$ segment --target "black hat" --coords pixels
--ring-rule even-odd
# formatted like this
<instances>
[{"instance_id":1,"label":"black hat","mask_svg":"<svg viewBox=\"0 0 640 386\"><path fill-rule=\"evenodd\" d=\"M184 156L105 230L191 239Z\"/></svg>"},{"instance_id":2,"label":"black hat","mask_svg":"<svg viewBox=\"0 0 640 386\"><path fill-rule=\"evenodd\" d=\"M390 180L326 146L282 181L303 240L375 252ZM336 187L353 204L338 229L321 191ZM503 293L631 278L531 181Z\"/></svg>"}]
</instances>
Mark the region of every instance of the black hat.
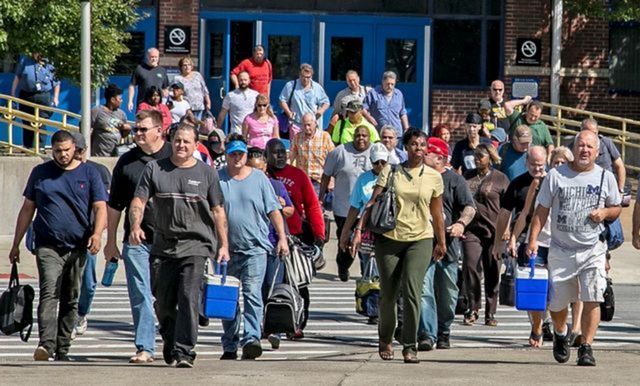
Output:
<instances>
[{"instance_id":1,"label":"black hat","mask_svg":"<svg viewBox=\"0 0 640 386\"><path fill-rule=\"evenodd\" d=\"M176 81L171 86L172 89L178 88L184 90L184 86L182 82Z\"/></svg>"},{"instance_id":2,"label":"black hat","mask_svg":"<svg viewBox=\"0 0 640 386\"><path fill-rule=\"evenodd\" d=\"M479 114L475 113L470 113L466 116L465 123L472 124L482 124L483 122L482 118Z\"/></svg>"}]
</instances>

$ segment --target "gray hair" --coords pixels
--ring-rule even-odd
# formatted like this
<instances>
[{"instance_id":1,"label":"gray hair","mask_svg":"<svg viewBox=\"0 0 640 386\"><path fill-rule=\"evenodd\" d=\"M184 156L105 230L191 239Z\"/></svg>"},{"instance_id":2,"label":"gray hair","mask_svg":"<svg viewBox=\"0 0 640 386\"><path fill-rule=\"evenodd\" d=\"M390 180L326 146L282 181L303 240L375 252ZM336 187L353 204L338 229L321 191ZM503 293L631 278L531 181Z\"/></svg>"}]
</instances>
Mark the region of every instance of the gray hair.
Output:
<instances>
[{"instance_id":1,"label":"gray hair","mask_svg":"<svg viewBox=\"0 0 640 386\"><path fill-rule=\"evenodd\" d=\"M397 80L397 76L395 72L393 71L385 71L383 74L382 79L383 81L389 79Z\"/></svg>"},{"instance_id":2,"label":"gray hair","mask_svg":"<svg viewBox=\"0 0 640 386\"><path fill-rule=\"evenodd\" d=\"M391 125L386 124L385 126L384 124L380 130L380 135L382 135L382 132L386 130L387 130L391 131L394 135L395 137L396 135L396 129Z\"/></svg>"},{"instance_id":3,"label":"gray hair","mask_svg":"<svg viewBox=\"0 0 640 386\"><path fill-rule=\"evenodd\" d=\"M160 52L156 47L152 47L146 50L148 56L149 54L150 56L151 52L156 51L158 51L159 54Z\"/></svg>"},{"instance_id":4,"label":"gray hair","mask_svg":"<svg viewBox=\"0 0 640 386\"><path fill-rule=\"evenodd\" d=\"M598 136L599 135L597 135L591 131L587 130L583 131L580 131L575 137L573 146L574 150L576 149L578 142L579 138L583 135L586 135L586 133L590 133L594 136L595 140L595 145L596 149L600 149L600 140Z\"/></svg>"},{"instance_id":5,"label":"gray hair","mask_svg":"<svg viewBox=\"0 0 640 386\"><path fill-rule=\"evenodd\" d=\"M346 73L345 78L347 78L351 75L355 75L359 77L359 75L357 71L353 70L348 70Z\"/></svg>"},{"instance_id":6,"label":"gray hair","mask_svg":"<svg viewBox=\"0 0 640 386\"><path fill-rule=\"evenodd\" d=\"M553 164L553 160L557 157L561 155L562 156L569 162L573 162L574 158L573 154L570 149L565 146L560 146L556 148L551 152L551 161Z\"/></svg>"},{"instance_id":7,"label":"gray hair","mask_svg":"<svg viewBox=\"0 0 640 386\"><path fill-rule=\"evenodd\" d=\"M597 131L598 129L598 123L595 119L591 118L585 118L581 123L581 130L583 130L588 126L593 126Z\"/></svg>"},{"instance_id":8,"label":"gray hair","mask_svg":"<svg viewBox=\"0 0 640 386\"><path fill-rule=\"evenodd\" d=\"M538 145L534 145L536 146L531 146L527 151L526 157L527 161L533 158L536 155L533 153L538 153L542 155L544 159L546 165L546 159L547 153L546 149L542 146Z\"/></svg>"},{"instance_id":9,"label":"gray hair","mask_svg":"<svg viewBox=\"0 0 640 386\"><path fill-rule=\"evenodd\" d=\"M312 66L308 63L302 63L300 66L299 70L301 73L304 72L309 72L313 73L314 71Z\"/></svg>"}]
</instances>

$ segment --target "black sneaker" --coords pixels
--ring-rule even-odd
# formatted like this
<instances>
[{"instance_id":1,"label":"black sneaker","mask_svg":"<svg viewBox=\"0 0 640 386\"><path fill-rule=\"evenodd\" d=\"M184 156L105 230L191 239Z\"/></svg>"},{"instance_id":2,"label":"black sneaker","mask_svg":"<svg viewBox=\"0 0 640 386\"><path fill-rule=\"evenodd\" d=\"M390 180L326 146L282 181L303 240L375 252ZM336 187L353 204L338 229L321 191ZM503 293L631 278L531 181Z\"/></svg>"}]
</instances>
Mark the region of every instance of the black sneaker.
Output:
<instances>
[{"instance_id":1,"label":"black sneaker","mask_svg":"<svg viewBox=\"0 0 640 386\"><path fill-rule=\"evenodd\" d=\"M338 276L340 280L340 281L345 282L349 281L349 270L350 269L339 266L338 269Z\"/></svg>"},{"instance_id":2,"label":"black sneaker","mask_svg":"<svg viewBox=\"0 0 640 386\"><path fill-rule=\"evenodd\" d=\"M262 354L262 348L260 342L256 342L255 341L247 343L243 346L241 359L244 360L253 360L261 356Z\"/></svg>"},{"instance_id":3,"label":"black sneaker","mask_svg":"<svg viewBox=\"0 0 640 386\"><path fill-rule=\"evenodd\" d=\"M235 360L238 358L237 351L230 352L226 352L226 350L220 358L220 360Z\"/></svg>"},{"instance_id":4,"label":"black sneaker","mask_svg":"<svg viewBox=\"0 0 640 386\"><path fill-rule=\"evenodd\" d=\"M578 353L577 366L596 366L596 361L593 355L592 349L590 344L584 343L578 348Z\"/></svg>"},{"instance_id":5,"label":"black sneaker","mask_svg":"<svg viewBox=\"0 0 640 386\"><path fill-rule=\"evenodd\" d=\"M568 334L562 337L554 333L553 350L553 355L556 361L560 363L566 363L570 358L570 352L569 339Z\"/></svg>"},{"instance_id":6,"label":"black sneaker","mask_svg":"<svg viewBox=\"0 0 640 386\"><path fill-rule=\"evenodd\" d=\"M420 340L417 347L418 351L432 351L434 348L434 343L432 339L430 338L425 338L427 339Z\"/></svg>"},{"instance_id":7,"label":"black sneaker","mask_svg":"<svg viewBox=\"0 0 640 386\"><path fill-rule=\"evenodd\" d=\"M543 337L543 341L553 341L553 333L551 328L552 322L550 321L545 321L543 324L542 329Z\"/></svg>"},{"instance_id":8,"label":"black sneaker","mask_svg":"<svg viewBox=\"0 0 640 386\"><path fill-rule=\"evenodd\" d=\"M436 347L438 349L449 349L450 347L450 336L448 335L439 335L437 340Z\"/></svg>"},{"instance_id":9,"label":"black sneaker","mask_svg":"<svg viewBox=\"0 0 640 386\"><path fill-rule=\"evenodd\" d=\"M177 368L193 368L193 359L189 358L183 358L179 360L176 365Z\"/></svg>"},{"instance_id":10,"label":"black sneaker","mask_svg":"<svg viewBox=\"0 0 640 386\"><path fill-rule=\"evenodd\" d=\"M198 318L198 322L200 327L205 327L209 326L210 322L209 318L206 317L202 315L199 315Z\"/></svg>"},{"instance_id":11,"label":"black sneaker","mask_svg":"<svg viewBox=\"0 0 640 386\"><path fill-rule=\"evenodd\" d=\"M171 366L175 365L176 361L172 353L173 349L174 348L168 345L163 345L163 358L166 364L170 366Z\"/></svg>"},{"instance_id":12,"label":"black sneaker","mask_svg":"<svg viewBox=\"0 0 640 386\"><path fill-rule=\"evenodd\" d=\"M61 352L57 352L55 355L55 361L70 361L70 359L68 355L68 353Z\"/></svg>"}]
</instances>

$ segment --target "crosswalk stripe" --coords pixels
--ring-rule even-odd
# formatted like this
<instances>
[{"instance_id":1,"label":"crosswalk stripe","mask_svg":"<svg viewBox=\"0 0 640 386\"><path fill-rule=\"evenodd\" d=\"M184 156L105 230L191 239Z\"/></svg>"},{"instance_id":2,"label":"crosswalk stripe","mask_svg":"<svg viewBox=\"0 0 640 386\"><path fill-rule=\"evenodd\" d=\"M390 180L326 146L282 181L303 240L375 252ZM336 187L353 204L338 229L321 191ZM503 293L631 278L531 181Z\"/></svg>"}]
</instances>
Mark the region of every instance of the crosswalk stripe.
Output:
<instances>
[{"instance_id":1,"label":"crosswalk stripe","mask_svg":"<svg viewBox=\"0 0 640 386\"><path fill-rule=\"evenodd\" d=\"M300 359L336 355L347 352L375 352L377 345L377 326L366 324L368 319L355 313L354 282L344 283L336 281L317 280L310 287L311 303L310 318L303 341L289 341L283 338L279 351L270 350L268 342L263 342L264 354L262 360L273 360ZM111 287L97 287L89 318L89 327L85 334L76 338L72 345L71 355L86 358L103 356L127 359L135 350L133 342L134 333L127 289L124 284L118 283ZM452 332L451 341L453 347L468 348L526 348L530 329L527 313L511 307L499 306L496 316L499 323L497 327L483 326L481 318L476 326L462 326L462 316L457 315L451 327ZM612 322L602 323L593 347L615 349L623 347L638 349L640 345L640 328L632 324L623 322L617 317ZM212 320L208 327L199 329L199 336L196 351L200 357L216 357L222 354L220 343L222 325L220 320ZM0 336L0 358L23 360L31 357L36 344L38 335L36 322L30 343L23 343L15 336ZM162 341L158 333L156 341L160 352ZM34 287L38 296L37 281L31 281ZM552 343L546 342L544 347L550 348Z\"/></svg>"}]
</instances>

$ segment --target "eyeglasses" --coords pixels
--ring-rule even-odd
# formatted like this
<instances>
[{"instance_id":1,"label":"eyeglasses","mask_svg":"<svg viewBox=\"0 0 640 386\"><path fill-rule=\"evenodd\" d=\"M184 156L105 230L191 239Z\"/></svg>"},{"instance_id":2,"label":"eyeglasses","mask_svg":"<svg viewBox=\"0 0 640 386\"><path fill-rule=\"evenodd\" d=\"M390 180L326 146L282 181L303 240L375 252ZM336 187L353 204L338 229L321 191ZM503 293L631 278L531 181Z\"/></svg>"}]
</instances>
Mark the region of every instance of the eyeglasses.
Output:
<instances>
[{"instance_id":1,"label":"eyeglasses","mask_svg":"<svg viewBox=\"0 0 640 386\"><path fill-rule=\"evenodd\" d=\"M395 136L383 136L380 138L384 139L388 139L392 140L396 138Z\"/></svg>"},{"instance_id":2,"label":"eyeglasses","mask_svg":"<svg viewBox=\"0 0 640 386\"><path fill-rule=\"evenodd\" d=\"M378 166L383 166L387 164L387 161L381 160L377 160L379 161L373 162L373 165Z\"/></svg>"},{"instance_id":3,"label":"eyeglasses","mask_svg":"<svg viewBox=\"0 0 640 386\"><path fill-rule=\"evenodd\" d=\"M132 128L133 133L139 133L143 134L147 133L147 131L159 128L159 126L155 126L150 128L144 127L137 127L137 126Z\"/></svg>"},{"instance_id":4,"label":"eyeglasses","mask_svg":"<svg viewBox=\"0 0 640 386\"><path fill-rule=\"evenodd\" d=\"M263 154L259 152L251 152L249 153L248 154L248 158L252 159L255 158L262 158L263 156Z\"/></svg>"}]
</instances>

